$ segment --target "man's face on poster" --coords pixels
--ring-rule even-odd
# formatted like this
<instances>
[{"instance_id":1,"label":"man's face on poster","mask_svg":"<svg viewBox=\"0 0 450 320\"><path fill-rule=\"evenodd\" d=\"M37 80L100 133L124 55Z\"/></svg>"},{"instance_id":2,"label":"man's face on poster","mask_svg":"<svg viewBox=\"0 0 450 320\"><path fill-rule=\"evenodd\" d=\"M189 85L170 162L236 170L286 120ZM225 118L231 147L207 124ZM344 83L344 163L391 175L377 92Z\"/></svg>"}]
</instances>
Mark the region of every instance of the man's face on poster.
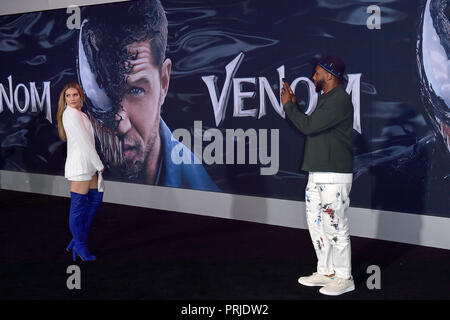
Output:
<instances>
[{"instance_id":1,"label":"man's face on poster","mask_svg":"<svg viewBox=\"0 0 450 320\"><path fill-rule=\"evenodd\" d=\"M144 170L149 154L159 141L159 127L161 106L163 103L168 89L171 67L171 62L168 58L164 62L161 69L154 63L151 51L150 41L145 41L132 43L127 48L130 53L134 55L135 59L126 61L133 66L132 71L126 75L125 93L120 103L121 107L116 117L120 120L117 133L122 143L122 154L124 161L125 169L127 176L136 176Z\"/></svg>"}]
</instances>

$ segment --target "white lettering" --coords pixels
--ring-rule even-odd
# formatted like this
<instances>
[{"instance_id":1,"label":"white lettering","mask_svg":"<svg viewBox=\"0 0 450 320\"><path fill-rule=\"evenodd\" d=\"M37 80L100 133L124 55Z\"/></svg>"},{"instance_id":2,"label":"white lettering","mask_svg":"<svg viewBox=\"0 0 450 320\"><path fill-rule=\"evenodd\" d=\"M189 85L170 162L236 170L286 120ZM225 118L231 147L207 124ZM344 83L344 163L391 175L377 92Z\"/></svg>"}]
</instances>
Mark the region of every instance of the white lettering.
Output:
<instances>
[{"instance_id":1,"label":"white lettering","mask_svg":"<svg viewBox=\"0 0 450 320\"><path fill-rule=\"evenodd\" d=\"M0 113L4 112L3 111L3 99L5 99L6 104L11 112L12 113L14 113L13 102L13 95L12 80L12 76L11 74L8 78L9 90L9 98L8 95L6 93L4 86L0 82Z\"/></svg>"},{"instance_id":2,"label":"white lettering","mask_svg":"<svg viewBox=\"0 0 450 320\"><path fill-rule=\"evenodd\" d=\"M231 83L233 84L234 106L233 117L256 117L257 113L259 119L266 115L266 102L265 98L267 94L272 105L276 112L283 118L285 118L285 114L281 104L281 100L282 78L284 78L285 72L284 66L280 66L277 70L279 76L280 88L279 98L278 100L271 86L266 77L258 77L259 93L259 114L257 108L249 109L244 109L244 99L255 99L256 91L243 92L243 83L256 84L256 77L238 78L233 78L237 71L245 55L241 51L226 67L226 79L218 100L217 95L217 76L205 76L201 78L207 86L210 96L214 112L216 126L219 126L223 121L225 117L227 105L231 89ZM346 90L351 97L354 108L354 115L353 128L361 134L360 113L360 80L362 73L357 74L349 74ZM294 92L298 84L303 84L307 86L308 90L308 107L304 114L311 115L317 105L319 95L313 82L308 77L298 77L292 81L291 88Z\"/></svg>"},{"instance_id":3,"label":"white lettering","mask_svg":"<svg viewBox=\"0 0 450 320\"><path fill-rule=\"evenodd\" d=\"M26 113L29 109L30 101L31 103L31 112L44 112L44 105L46 108L45 112L47 120L52 123L51 101L50 86L50 81L46 81L42 82L43 86L43 90L41 98L34 82L29 82L29 90L24 84L20 83L14 88L13 84L12 75L8 76L9 96L6 92L4 85L0 83L0 114L3 112L4 108L3 109L4 102L12 114L14 114L14 105L19 112L20 113ZM19 100L19 95L22 88L24 101L22 106Z\"/></svg>"},{"instance_id":4,"label":"white lettering","mask_svg":"<svg viewBox=\"0 0 450 320\"><path fill-rule=\"evenodd\" d=\"M369 14L373 13L368 18L366 22L367 28L370 30L377 29L381 29L381 10L379 6L377 5L370 5L369 7L368 5L366 12Z\"/></svg>"},{"instance_id":5,"label":"white lettering","mask_svg":"<svg viewBox=\"0 0 450 320\"><path fill-rule=\"evenodd\" d=\"M39 98L39 94L36 87L35 82L30 82L30 86L31 102L32 112L37 112L36 103L38 104L39 108L39 109L42 113L44 108L44 103L45 101L46 111L46 118L51 124L52 122L51 104L50 87L50 82L48 81L44 81L43 84L44 86L42 94L42 98Z\"/></svg>"},{"instance_id":6,"label":"white lettering","mask_svg":"<svg viewBox=\"0 0 450 320\"><path fill-rule=\"evenodd\" d=\"M81 21L81 12L79 7L75 5L72 5L67 8L66 13L71 15L67 18L66 23L67 28L71 30L76 29L80 29Z\"/></svg>"},{"instance_id":7,"label":"white lettering","mask_svg":"<svg viewBox=\"0 0 450 320\"><path fill-rule=\"evenodd\" d=\"M281 104L281 90L283 85L282 80L285 76L285 69L283 65L277 69L279 76L279 101L276 97L268 81L265 77L259 77L259 86L260 92L259 90L260 100L260 110L258 118L260 118L266 114L265 95L266 92L272 105L278 114L283 118L285 118L285 114L283 108Z\"/></svg>"},{"instance_id":8,"label":"white lettering","mask_svg":"<svg viewBox=\"0 0 450 320\"><path fill-rule=\"evenodd\" d=\"M360 82L361 74L349 74L348 77L348 83L346 88L346 92L351 95L352 102L354 109L354 115L353 128L358 132L361 134L362 131L360 121Z\"/></svg>"},{"instance_id":9,"label":"white lettering","mask_svg":"<svg viewBox=\"0 0 450 320\"><path fill-rule=\"evenodd\" d=\"M14 92L14 99L15 105L17 109L20 113L25 113L27 110L29 106L30 99L30 95L28 90L26 86L23 84L21 83L17 85ZM24 88L23 89L25 100L24 105L22 108L20 105L18 97L20 88Z\"/></svg>"},{"instance_id":10,"label":"white lettering","mask_svg":"<svg viewBox=\"0 0 450 320\"><path fill-rule=\"evenodd\" d=\"M250 83L254 85L256 84L256 78L233 78L234 98L234 108L233 117L256 117L257 109L244 110L244 105L243 98L249 98L253 99L257 93L253 92L242 92L243 83Z\"/></svg>"},{"instance_id":11,"label":"white lettering","mask_svg":"<svg viewBox=\"0 0 450 320\"><path fill-rule=\"evenodd\" d=\"M225 67L226 73L226 77L224 85L221 93L219 99L217 99L217 94L218 90L217 85L217 76L205 76L201 78L207 86L213 106L216 126L219 126L224 119L228 102L230 92L231 80L234 76L238 68L244 57L244 55L242 52Z\"/></svg>"}]
</instances>

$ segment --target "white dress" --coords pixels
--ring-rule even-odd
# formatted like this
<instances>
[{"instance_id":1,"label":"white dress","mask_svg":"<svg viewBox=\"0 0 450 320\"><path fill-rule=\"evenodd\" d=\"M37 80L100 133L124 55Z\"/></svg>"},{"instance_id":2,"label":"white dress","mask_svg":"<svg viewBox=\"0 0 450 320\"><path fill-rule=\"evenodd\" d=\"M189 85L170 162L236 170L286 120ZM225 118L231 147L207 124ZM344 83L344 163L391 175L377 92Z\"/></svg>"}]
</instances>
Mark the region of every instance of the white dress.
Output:
<instances>
[{"instance_id":1,"label":"white dress","mask_svg":"<svg viewBox=\"0 0 450 320\"><path fill-rule=\"evenodd\" d=\"M99 172L99 191L102 191L103 187L103 183L100 171L104 168L104 166L95 148L95 141L93 128L86 114L74 108L67 106L63 114L62 120L67 139L67 156L65 166L65 177L71 181L86 181L91 180L92 176L97 172Z\"/></svg>"}]
</instances>

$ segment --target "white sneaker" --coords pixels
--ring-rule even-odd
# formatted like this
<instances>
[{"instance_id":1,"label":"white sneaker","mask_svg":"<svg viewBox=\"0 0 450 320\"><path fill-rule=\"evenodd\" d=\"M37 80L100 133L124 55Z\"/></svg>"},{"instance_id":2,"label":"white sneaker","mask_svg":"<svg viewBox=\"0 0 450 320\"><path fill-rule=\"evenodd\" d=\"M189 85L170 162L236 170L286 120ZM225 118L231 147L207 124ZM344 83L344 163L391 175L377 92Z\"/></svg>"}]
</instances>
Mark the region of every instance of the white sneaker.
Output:
<instances>
[{"instance_id":1,"label":"white sneaker","mask_svg":"<svg viewBox=\"0 0 450 320\"><path fill-rule=\"evenodd\" d=\"M335 277L334 277L331 282L326 285L319 290L319 292L325 295L336 296L355 290L355 287L354 282L352 276L350 279L346 279Z\"/></svg>"},{"instance_id":2,"label":"white sneaker","mask_svg":"<svg viewBox=\"0 0 450 320\"><path fill-rule=\"evenodd\" d=\"M332 282L333 277L330 277L316 273L314 273L310 276L300 277L298 280L299 283L306 286L324 286Z\"/></svg>"}]
</instances>

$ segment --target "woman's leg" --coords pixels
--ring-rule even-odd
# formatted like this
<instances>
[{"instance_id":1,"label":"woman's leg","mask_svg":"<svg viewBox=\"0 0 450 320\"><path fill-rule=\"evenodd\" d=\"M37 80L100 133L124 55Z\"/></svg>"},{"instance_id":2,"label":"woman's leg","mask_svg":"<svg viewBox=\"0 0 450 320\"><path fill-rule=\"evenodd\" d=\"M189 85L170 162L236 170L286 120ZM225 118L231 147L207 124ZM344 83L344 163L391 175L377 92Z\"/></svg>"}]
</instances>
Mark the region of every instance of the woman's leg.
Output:
<instances>
[{"instance_id":1,"label":"woman's leg","mask_svg":"<svg viewBox=\"0 0 450 320\"><path fill-rule=\"evenodd\" d=\"M87 194L89 190L90 183L89 179L88 181L71 181L70 184L70 191L73 192L80 194Z\"/></svg>"},{"instance_id":2,"label":"woman's leg","mask_svg":"<svg viewBox=\"0 0 450 320\"><path fill-rule=\"evenodd\" d=\"M88 204L87 213L83 220L84 220L85 229L88 235L94 215L100 205L102 201L103 196L103 192L99 193L97 189L98 180L97 178L97 174L94 174L89 181L71 181L71 192L76 192L82 194L87 194ZM65 250L69 251L72 250L74 244L74 240L73 238Z\"/></svg>"},{"instance_id":3,"label":"woman's leg","mask_svg":"<svg viewBox=\"0 0 450 320\"><path fill-rule=\"evenodd\" d=\"M88 215L86 223L86 227L88 234L94 217L103 200L103 192L99 192L98 189L98 179L96 174L95 174L90 182L90 188L88 194Z\"/></svg>"},{"instance_id":4,"label":"woman's leg","mask_svg":"<svg viewBox=\"0 0 450 320\"><path fill-rule=\"evenodd\" d=\"M95 260L95 256L91 255L87 246L87 237L86 222L88 214L88 193L90 184L90 180L85 181L71 181L70 191L71 189L71 202L69 218L69 225L73 238L73 259L76 260L76 256L79 255L84 260Z\"/></svg>"},{"instance_id":5,"label":"woman's leg","mask_svg":"<svg viewBox=\"0 0 450 320\"><path fill-rule=\"evenodd\" d=\"M89 189L97 189L98 187L98 181L97 174L94 174L92 177L92 179L90 181Z\"/></svg>"}]
</instances>

